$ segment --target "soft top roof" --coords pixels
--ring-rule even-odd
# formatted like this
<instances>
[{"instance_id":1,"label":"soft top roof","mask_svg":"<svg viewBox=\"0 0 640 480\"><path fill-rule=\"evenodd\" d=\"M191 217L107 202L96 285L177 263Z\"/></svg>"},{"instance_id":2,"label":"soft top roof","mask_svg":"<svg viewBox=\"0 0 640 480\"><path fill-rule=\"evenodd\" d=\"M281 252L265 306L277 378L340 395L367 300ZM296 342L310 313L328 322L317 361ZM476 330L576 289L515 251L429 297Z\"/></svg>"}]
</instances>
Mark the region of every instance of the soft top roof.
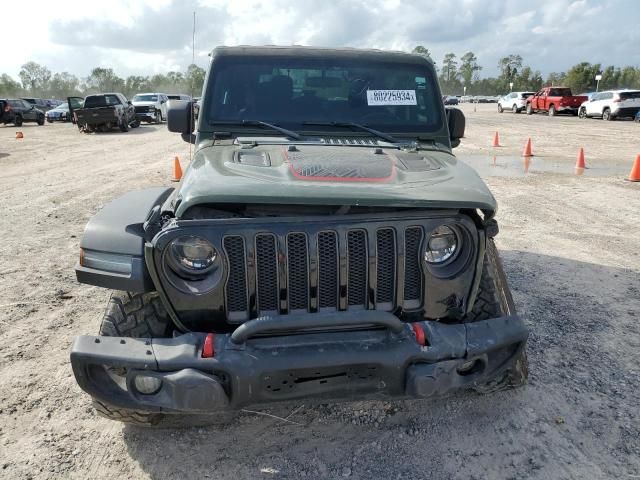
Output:
<instances>
[{"instance_id":1,"label":"soft top roof","mask_svg":"<svg viewBox=\"0 0 640 480\"><path fill-rule=\"evenodd\" d=\"M431 63L426 57L416 54L399 51L386 51L374 49L339 48L312 47L302 46L276 46L268 45L266 46L221 46L217 47L212 51L211 56L216 57L232 56L235 57L246 56L250 57L261 56L295 56L311 58L354 59L363 59L390 62L407 63L411 63L423 65Z\"/></svg>"}]
</instances>

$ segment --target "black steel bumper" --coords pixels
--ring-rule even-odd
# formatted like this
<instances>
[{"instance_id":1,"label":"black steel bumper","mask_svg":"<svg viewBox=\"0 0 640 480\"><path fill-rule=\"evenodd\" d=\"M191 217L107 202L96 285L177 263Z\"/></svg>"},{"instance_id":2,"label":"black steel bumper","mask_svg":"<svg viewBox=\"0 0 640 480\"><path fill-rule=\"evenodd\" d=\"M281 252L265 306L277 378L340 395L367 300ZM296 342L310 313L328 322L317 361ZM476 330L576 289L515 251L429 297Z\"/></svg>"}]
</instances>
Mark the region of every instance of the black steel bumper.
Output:
<instances>
[{"instance_id":1,"label":"black steel bumper","mask_svg":"<svg viewBox=\"0 0 640 480\"><path fill-rule=\"evenodd\" d=\"M76 337L71 353L71 362L77 382L90 395L111 406L147 411L202 413L241 408L248 405L294 400L303 398L320 401L346 399L441 396L455 390L483 383L499 375L512 364L525 345L529 332L518 316L508 316L470 324L450 325L427 321L418 323L425 333L427 346L420 345L412 328L387 312L360 312L359 315L323 314L258 319L247 322L232 334L215 335L213 358L201 358L206 333L188 333L172 339L143 339L85 336ZM154 376L163 381L158 393L147 395L137 392L133 380L138 375ZM315 326L321 320L333 321L335 326L347 324L352 330L331 333L309 330L309 316Z\"/></svg>"}]
</instances>

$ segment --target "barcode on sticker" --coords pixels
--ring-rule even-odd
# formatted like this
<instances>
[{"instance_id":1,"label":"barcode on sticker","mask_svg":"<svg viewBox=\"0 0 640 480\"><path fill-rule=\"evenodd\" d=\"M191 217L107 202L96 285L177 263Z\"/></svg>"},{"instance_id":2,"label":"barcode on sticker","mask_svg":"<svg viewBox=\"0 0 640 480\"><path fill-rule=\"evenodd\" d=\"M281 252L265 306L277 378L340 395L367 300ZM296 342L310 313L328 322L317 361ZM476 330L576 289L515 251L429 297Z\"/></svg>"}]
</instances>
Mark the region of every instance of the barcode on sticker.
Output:
<instances>
[{"instance_id":1,"label":"barcode on sticker","mask_svg":"<svg viewBox=\"0 0 640 480\"><path fill-rule=\"evenodd\" d=\"M369 106L388 105L417 105L415 90L367 90L367 101Z\"/></svg>"}]
</instances>

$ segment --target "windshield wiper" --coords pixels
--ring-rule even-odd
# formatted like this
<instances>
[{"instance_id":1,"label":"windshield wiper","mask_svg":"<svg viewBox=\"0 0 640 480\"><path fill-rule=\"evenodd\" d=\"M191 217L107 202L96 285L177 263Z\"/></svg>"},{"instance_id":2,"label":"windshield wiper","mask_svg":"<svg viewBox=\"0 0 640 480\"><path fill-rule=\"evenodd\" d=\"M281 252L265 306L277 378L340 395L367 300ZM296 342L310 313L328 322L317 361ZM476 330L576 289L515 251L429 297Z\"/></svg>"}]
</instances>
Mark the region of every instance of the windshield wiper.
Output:
<instances>
[{"instance_id":1,"label":"windshield wiper","mask_svg":"<svg viewBox=\"0 0 640 480\"><path fill-rule=\"evenodd\" d=\"M258 126L271 129L279 132L293 139L301 141L305 139L303 136L293 131L280 127L276 125L261 121L253 120L242 120L238 121L214 121L209 123L216 125L231 125L254 126Z\"/></svg>"},{"instance_id":2,"label":"windshield wiper","mask_svg":"<svg viewBox=\"0 0 640 480\"><path fill-rule=\"evenodd\" d=\"M368 132L377 137L385 140L391 143L399 143L400 141L396 138L386 133L373 129L361 124L350 122L323 122L305 121L302 125L307 125L340 127L357 129Z\"/></svg>"}]
</instances>

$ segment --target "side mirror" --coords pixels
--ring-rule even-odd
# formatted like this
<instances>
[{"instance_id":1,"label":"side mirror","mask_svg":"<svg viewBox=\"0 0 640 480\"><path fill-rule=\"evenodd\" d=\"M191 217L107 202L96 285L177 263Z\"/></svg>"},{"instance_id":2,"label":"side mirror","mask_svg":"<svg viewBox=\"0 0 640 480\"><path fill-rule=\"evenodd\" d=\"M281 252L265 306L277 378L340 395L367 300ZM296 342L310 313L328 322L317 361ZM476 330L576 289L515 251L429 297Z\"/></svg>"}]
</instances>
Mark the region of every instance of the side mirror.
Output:
<instances>
[{"instance_id":1,"label":"side mirror","mask_svg":"<svg viewBox=\"0 0 640 480\"><path fill-rule=\"evenodd\" d=\"M177 100L170 100L167 104L167 126L169 131L182 134L183 140L193 143L193 132L195 128L195 122L193 116L193 101Z\"/></svg>"},{"instance_id":2,"label":"side mirror","mask_svg":"<svg viewBox=\"0 0 640 480\"><path fill-rule=\"evenodd\" d=\"M456 108L446 108L447 116L447 121L449 130L449 134L452 148L457 147L460 143L460 139L464 137L465 128L466 124L466 120L464 115L462 111Z\"/></svg>"},{"instance_id":3,"label":"side mirror","mask_svg":"<svg viewBox=\"0 0 640 480\"><path fill-rule=\"evenodd\" d=\"M129 99L127 102L128 105L132 105L132 103Z\"/></svg>"},{"instance_id":4,"label":"side mirror","mask_svg":"<svg viewBox=\"0 0 640 480\"><path fill-rule=\"evenodd\" d=\"M163 100L160 100L162 101L159 103L163 104L167 101Z\"/></svg>"}]
</instances>

